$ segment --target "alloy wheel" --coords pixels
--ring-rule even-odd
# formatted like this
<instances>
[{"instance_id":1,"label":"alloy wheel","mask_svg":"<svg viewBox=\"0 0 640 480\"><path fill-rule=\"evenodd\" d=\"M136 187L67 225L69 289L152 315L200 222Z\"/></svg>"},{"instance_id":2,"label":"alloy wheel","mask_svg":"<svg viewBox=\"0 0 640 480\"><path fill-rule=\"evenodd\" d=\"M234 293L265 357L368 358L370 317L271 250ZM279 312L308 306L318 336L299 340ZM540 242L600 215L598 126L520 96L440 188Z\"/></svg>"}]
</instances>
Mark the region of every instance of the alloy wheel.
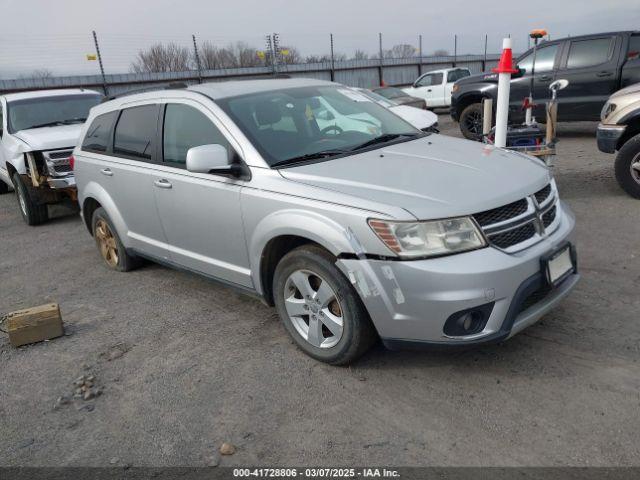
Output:
<instances>
[{"instance_id":1,"label":"alloy wheel","mask_svg":"<svg viewBox=\"0 0 640 480\"><path fill-rule=\"evenodd\" d=\"M95 231L95 235L101 255L108 265L112 267L116 267L119 260L116 240L106 221L100 218L96 223Z\"/></svg>"},{"instance_id":2,"label":"alloy wheel","mask_svg":"<svg viewBox=\"0 0 640 480\"><path fill-rule=\"evenodd\" d=\"M316 273L306 270L297 270L290 275L286 282L284 292L284 304L289 318L299 335L310 344L319 348L330 348L336 345L342 337L344 324L342 307L336 293L326 280Z\"/></svg>"},{"instance_id":3,"label":"alloy wheel","mask_svg":"<svg viewBox=\"0 0 640 480\"><path fill-rule=\"evenodd\" d=\"M465 126L470 133L476 134L480 134L481 132L482 119L480 113L474 111L466 115L464 120Z\"/></svg>"},{"instance_id":4,"label":"alloy wheel","mask_svg":"<svg viewBox=\"0 0 640 480\"><path fill-rule=\"evenodd\" d=\"M636 183L640 184L640 153L638 153L632 160L630 164L630 170L631 176L634 180Z\"/></svg>"}]
</instances>

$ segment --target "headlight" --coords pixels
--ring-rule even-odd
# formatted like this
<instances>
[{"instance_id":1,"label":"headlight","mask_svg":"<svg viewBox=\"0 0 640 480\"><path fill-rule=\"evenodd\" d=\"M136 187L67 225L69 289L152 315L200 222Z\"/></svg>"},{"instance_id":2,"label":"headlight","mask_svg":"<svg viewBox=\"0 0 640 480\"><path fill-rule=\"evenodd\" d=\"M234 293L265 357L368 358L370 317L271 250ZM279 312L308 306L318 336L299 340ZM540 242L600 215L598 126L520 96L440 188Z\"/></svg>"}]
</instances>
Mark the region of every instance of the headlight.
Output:
<instances>
[{"instance_id":1,"label":"headlight","mask_svg":"<svg viewBox=\"0 0 640 480\"><path fill-rule=\"evenodd\" d=\"M370 226L376 234L390 250L404 258L413 258L445 255L467 251L484 247L486 243L476 224L468 217L454 218L434 221L414 222L397 222L373 219L368 220Z\"/></svg>"},{"instance_id":2,"label":"headlight","mask_svg":"<svg viewBox=\"0 0 640 480\"><path fill-rule=\"evenodd\" d=\"M601 116L600 114L601 121L608 117L611 113L615 111L616 107L616 105L612 103L606 102L601 111Z\"/></svg>"}]
</instances>

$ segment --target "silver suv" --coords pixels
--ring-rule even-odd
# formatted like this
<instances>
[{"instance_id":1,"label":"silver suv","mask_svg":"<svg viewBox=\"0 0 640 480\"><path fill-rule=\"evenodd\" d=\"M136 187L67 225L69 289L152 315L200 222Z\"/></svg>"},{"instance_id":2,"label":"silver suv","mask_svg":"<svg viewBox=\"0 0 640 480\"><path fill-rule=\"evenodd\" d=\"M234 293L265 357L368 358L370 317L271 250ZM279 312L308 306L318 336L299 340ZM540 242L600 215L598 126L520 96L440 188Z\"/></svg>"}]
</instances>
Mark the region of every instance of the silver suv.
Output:
<instances>
[{"instance_id":1,"label":"silver suv","mask_svg":"<svg viewBox=\"0 0 640 480\"><path fill-rule=\"evenodd\" d=\"M122 272L136 267L143 258L201 274L256 295L276 308L287 330L301 349L320 361L344 365L361 355L379 336L390 349L404 344L454 346L501 341L532 324L559 302L578 282L575 249L570 240L575 218L560 199L549 169L537 159L468 141L422 132L352 88L323 81L296 79L273 79L217 83L124 96L93 108L74 156L79 201L87 228L94 237L106 265Z\"/></svg>"}]
</instances>

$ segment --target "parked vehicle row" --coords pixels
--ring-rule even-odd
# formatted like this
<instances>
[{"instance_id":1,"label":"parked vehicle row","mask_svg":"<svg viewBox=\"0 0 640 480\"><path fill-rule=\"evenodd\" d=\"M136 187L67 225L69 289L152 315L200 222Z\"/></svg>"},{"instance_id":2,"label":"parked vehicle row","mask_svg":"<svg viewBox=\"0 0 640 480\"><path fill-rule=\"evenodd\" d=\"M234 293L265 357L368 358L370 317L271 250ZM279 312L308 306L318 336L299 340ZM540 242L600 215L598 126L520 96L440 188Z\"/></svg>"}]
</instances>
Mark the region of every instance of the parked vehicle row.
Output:
<instances>
[{"instance_id":1,"label":"parked vehicle row","mask_svg":"<svg viewBox=\"0 0 640 480\"><path fill-rule=\"evenodd\" d=\"M75 180L71 170L70 159L71 153L76 144L82 127L92 107L98 104L102 97L96 92L88 90L61 90L57 91L42 91L8 94L0 97L0 194L15 188L23 218L30 225L36 225L48 220L47 205L58 203L66 199L76 200Z\"/></svg>"},{"instance_id":2,"label":"parked vehicle row","mask_svg":"<svg viewBox=\"0 0 640 480\"><path fill-rule=\"evenodd\" d=\"M600 112L608 97L619 89L640 82L640 32L628 31L579 36L544 42L538 46L536 57L533 98L538 99L548 98L548 87L556 79L566 79L570 83L558 99L558 118L564 121L595 121L600 119ZM480 139L482 123L482 99L487 98L497 99L498 74L485 73L457 80L452 90L451 103L451 116L460 123L461 132L468 139ZM533 52L532 48L515 60L520 72L512 76L510 88L510 119L515 122L524 120L523 100L529 93ZM544 104L541 100L534 108L534 116L541 120L545 119Z\"/></svg>"},{"instance_id":3,"label":"parked vehicle row","mask_svg":"<svg viewBox=\"0 0 640 480\"><path fill-rule=\"evenodd\" d=\"M391 348L408 344L451 347L504 340L535 322L561 300L578 281L571 212L561 200L548 167L533 158L419 130L358 91L325 81L275 79L204 84L183 89L151 92L118 98L93 108L73 155L81 213L106 265L114 270L129 271L146 259L201 274L260 297L265 303L275 306L285 326L300 349L316 359L333 364L349 363L365 352L378 336ZM327 110L334 116L328 125Z\"/></svg>"}]
</instances>

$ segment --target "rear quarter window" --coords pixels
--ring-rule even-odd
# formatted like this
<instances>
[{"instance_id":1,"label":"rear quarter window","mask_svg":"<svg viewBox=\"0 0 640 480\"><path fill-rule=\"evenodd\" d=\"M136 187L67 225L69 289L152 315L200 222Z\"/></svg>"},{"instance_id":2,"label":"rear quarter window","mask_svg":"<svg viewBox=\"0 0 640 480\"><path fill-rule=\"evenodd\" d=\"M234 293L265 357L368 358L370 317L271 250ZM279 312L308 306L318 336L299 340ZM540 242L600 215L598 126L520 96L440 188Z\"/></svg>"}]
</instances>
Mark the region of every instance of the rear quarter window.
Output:
<instances>
[{"instance_id":1,"label":"rear quarter window","mask_svg":"<svg viewBox=\"0 0 640 480\"><path fill-rule=\"evenodd\" d=\"M85 135L81 148L84 150L100 153L104 153L109 149L112 129L118 112L116 111L97 116L92 122Z\"/></svg>"}]
</instances>

